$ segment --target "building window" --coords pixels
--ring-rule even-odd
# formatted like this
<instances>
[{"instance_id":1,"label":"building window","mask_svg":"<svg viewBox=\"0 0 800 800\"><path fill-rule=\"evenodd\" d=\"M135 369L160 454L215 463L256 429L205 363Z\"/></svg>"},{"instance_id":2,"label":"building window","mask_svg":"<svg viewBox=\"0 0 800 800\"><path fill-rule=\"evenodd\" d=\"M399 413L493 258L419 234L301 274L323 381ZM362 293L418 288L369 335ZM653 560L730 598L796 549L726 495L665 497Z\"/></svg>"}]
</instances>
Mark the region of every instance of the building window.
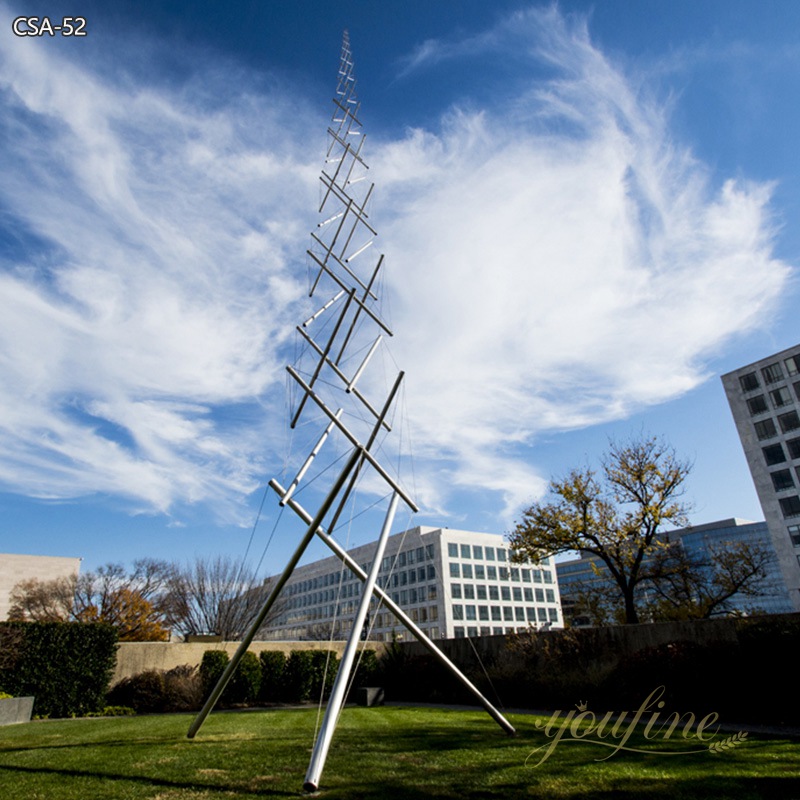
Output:
<instances>
[{"instance_id":1,"label":"building window","mask_svg":"<svg viewBox=\"0 0 800 800\"><path fill-rule=\"evenodd\" d=\"M748 409L751 416L766 412L768 408L765 397L762 395L758 395L747 400Z\"/></svg>"},{"instance_id":2,"label":"building window","mask_svg":"<svg viewBox=\"0 0 800 800\"><path fill-rule=\"evenodd\" d=\"M549 611L549 617L551 622L558 622L558 610L555 608L550 608Z\"/></svg>"},{"instance_id":3,"label":"building window","mask_svg":"<svg viewBox=\"0 0 800 800\"><path fill-rule=\"evenodd\" d=\"M425 546L425 554L427 560L433 560L435 552L434 546L433 544L429 544Z\"/></svg>"},{"instance_id":4,"label":"building window","mask_svg":"<svg viewBox=\"0 0 800 800\"><path fill-rule=\"evenodd\" d=\"M462 577L471 579L473 577L472 572L472 565L468 564L462 564Z\"/></svg>"},{"instance_id":5,"label":"building window","mask_svg":"<svg viewBox=\"0 0 800 800\"><path fill-rule=\"evenodd\" d=\"M458 627L454 627L454 637L457 638L465 638L465 631L463 626L456 626Z\"/></svg>"},{"instance_id":6,"label":"building window","mask_svg":"<svg viewBox=\"0 0 800 800\"><path fill-rule=\"evenodd\" d=\"M771 473L769 473L776 491L782 491L794 488L794 482L790 470L779 470Z\"/></svg>"},{"instance_id":7,"label":"building window","mask_svg":"<svg viewBox=\"0 0 800 800\"><path fill-rule=\"evenodd\" d=\"M467 636L473 638L478 636L478 630L476 626L469 626L467 629Z\"/></svg>"},{"instance_id":8,"label":"building window","mask_svg":"<svg viewBox=\"0 0 800 800\"><path fill-rule=\"evenodd\" d=\"M465 599L474 599L475 595L474 590L474 586L470 584L465 584L463 588L464 588L464 595Z\"/></svg>"},{"instance_id":9,"label":"building window","mask_svg":"<svg viewBox=\"0 0 800 800\"><path fill-rule=\"evenodd\" d=\"M792 411L778 416L778 421L783 432L786 433L800 428L800 417L796 411Z\"/></svg>"},{"instance_id":10,"label":"building window","mask_svg":"<svg viewBox=\"0 0 800 800\"><path fill-rule=\"evenodd\" d=\"M495 555L493 547L485 547L485 559L491 561L495 560Z\"/></svg>"},{"instance_id":11,"label":"building window","mask_svg":"<svg viewBox=\"0 0 800 800\"><path fill-rule=\"evenodd\" d=\"M487 596L486 585L477 585L476 587L477 599L482 600L486 600Z\"/></svg>"},{"instance_id":12,"label":"building window","mask_svg":"<svg viewBox=\"0 0 800 800\"><path fill-rule=\"evenodd\" d=\"M533 607L526 607L526 613L527 619L532 622L536 622L536 609Z\"/></svg>"},{"instance_id":13,"label":"building window","mask_svg":"<svg viewBox=\"0 0 800 800\"><path fill-rule=\"evenodd\" d=\"M455 599L461 599L462 597L461 585L457 583L453 583L451 586L451 597Z\"/></svg>"},{"instance_id":14,"label":"building window","mask_svg":"<svg viewBox=\"0 0 800 800\"><path fill-rule=\"evenodd\" d=\"M525 601L528 602L533 602L533 592L531 588L526 588L524 589L524 593Z\"/></svg>"},{"instance_id":15,"label":"building window","mask_svg":"<svg viewBox=\"0 0 800 800\"><path fill-rule=\"evenodd\" d=\"M784 363L786 367L788 376L793 376L800 372L800 356L793 356L785 359Z\"/></svg>"},{"instance_id":16,"label":"building window","mask_svg":"<svg viewBox=\"0 0 800 800\"><path fill-rule=\"evenodd\" d=\"M544 583L552 583L552 575L550 571L548 570L543 570L543 573Z\"/></svg>"},{"instance_id":17,"label":"building window","mask_svg":"<svg viewBox=\"0 0 800 800\"><path fill-rule=\"evenodd\" d=\"M494 621L501 621L501 611L500 607L492 606L490 610L491 612L491 619Z\"/></svg>"},{"instance_id":18,"label":"building window","mask_svg":"<svg viewBox=\"0 0 800 800\"><path fill-rule=\"evenodd\" d=\"M739 379L742 391L748 392L759 388L759 382L756 373L752 372L742 376Z\"/></svg>"},{"instance_id":19,"label":"building window","mask_svg":"<svg viewBox=\"0 0 800 800\"><path fill-rule=\"evenodd\" d=\"M548 622L547 615L547 610L542 607L538 607L538 617L540 622Z\"/></svg>"},{"instance_id":20,"label":"building window","mask_svg":"<svg viewBox=\"0 0 800 800\"><path fill-rule=\"evenodd\" d=\"M433 600L437 599L437 589L436 585L432 585L428 587L428 599Z\"/></svg>"},{"instance_id":21,"label":"building window","mask_svg":"<svg viewBox=\"0 0 800 800\"><path fill-rule=\"evenodd\" d=\"M469 545L462 544L460 547L461 553L461 559L469 559L471 556L471 549Z\"/></svg>"},{"instance_id":22,"label":"building window","mask_svg":"<svg viewBox=\"0 0 800 800\"><path fill-rule=\"evenodd\" d=\"M525 609L521 607L517 607L514 609L515 613L515 617L516 621L525 622Z\"/></svg>"},{"instance_id":23,"label":"building window","mask_svg":"<svg viewBox=\"0 0 800 800\"><path fill-rule=\"evenodd\" d=\"M800 547L800 525L793 525L788 527L788 532L792 541L793 545Z\"/></svg>"},{"instance_id":24,"label":"building window","mask_svg":"<svg viewBox=\"0 0 800 800\"><path fill-rule=\"evenodd\" d=\"M800 516L800 497L795 496L784 498L780 498L779 501L784 518L791 518Z\"/></svg>"},{"instance_id":25,"label":"building window","mask_svg":"<svg viewBox=\"0 0 800 800\"><path fill-rule=\"evenodd\" d=\"M499 600L499 587L491 585L488 587L489 595L489 600Z\"/></svg>"},{"instance_id":26,"label":"building window","mask_svg":"<svg viewBox=\"0 0 800 800\"><path fill-rule=\"evenodd\" d=\"M497 568L493 566L487 566L486 570L487 574L487 580L497 580Z\"/></svg>"},{"instance_id":27,"label":"building window","mask_svg":"<svg viewBox=\"0 0 800 800\"><path fill-rule=\"evenodd\" d=\"M800 438L794 438L786 441L787 448L789 453L789 458L794 459L800 459Z\"/></svg>"},{"instance_id":28,"label":"building window","mask_svg":"<svg viewBox=\"0 0 800 800\"><path fill-rule=\"evenodd\" d=\"M546 589L545 591L546 597L547 602L551 602L551 603L555 602L554 590L550 589Z\"/></svg>"},{"instance_id":29,"label":"building window","mask_svg":"<svg viewBox=\"0 0 800 800\"><path fill-rule=\"evenodd\" d=\"M458 563L451 562L449 565L450 575L451 578L460 578L460 568Z\"/></svg>"},{"instance_id":30,"label":"building window","mask_svg":"<svg viewBox=\"0 0 800 800\"><path fill-rule=\"evenodd\" d=\"M780 408L792 404L792 397L788 387L783 386L769 392L772 403L775 408Z\"/></svg>"},{"instance_id":31,"label":"building window","mask_svg":"<svg viewBox=\"0 0 800 800\"><path fill-rule=\"evenodd\" d=\"M500 567L499 570L499 574L500 580L505 580L506 582L509 578L509 572L508 568L504 567Z\"/></svg>"},{"instance_id":32,"label":"building window","mask_svg":"<svg viewBox=\"0 0 800 800\"><path fill-rule=\"evenodd\" d=\"M781 444L777 444L763 448L762 449L766 463L769 466L776 464L786 462L786 457L783 448Z\"/></svg>"},{"instance_id":33,"label":"building window","mask_svg":"<svg viewBox=\"0 0 800 800\"><path fill-rule=\"evenodd\" d=\"M487 606L481 606L478 607L479 620L484 621L489 621L489 610Z\"/></svg>"},{"instance_id":34,"label":"building window","mask_svg":"<svg viewBox=\"0 0 800 800\"><path fill-rule=\"evenodd\" d=\"M515 602L522 602L522 591L520 587L513 587L512 591L513 593L513 598Z\"/></svg>"},{"instance_id":35,"label":"building window","mask_svg":"<svg viewBox=\"0 0 800 800\"><path fill-rule=\"evenodd\" d=\"M496 549L497 559L499 561L505 561L506 559L506 550L502 548L498 548Z\"/></svg>"},{"instance_id":36,"label":"building window","mask_svg":"<svg viewBox=\"0 0 800 800\"><path fill-rule=\"evenodd\" d=\"M528 569L523 569L525 568L521 569L521 577L523 582L531 583L531 577L530 570Z\"/></svg>"},{"instance_id":37,"label":"building window","mask_svg":"<svg viewBox=\"0 0 800 800\"><path fill-rule=\"evenodd\" d=\"M453 543L448 543L448 556L454 558L458 558L458 548L457 544Z\"/></svg>"},{"instance_id":38,"label":"building window","mask_svg":"<svg viewBox=\"0 0 800 800\"><path fill-rule=\"evenodd\" d=\"M476 607L473 605L465 605L466 619L469 621L474 621L477 619L476 614Z\"/></svg>"},{"instance_id":39,"label":"building window","mask_svg":"<svg viewBox=\"0 0 800 800\"><path fill-rule=\"evenodd\" d=\"M501 589L502 600L507 601L511 600L510 588L504 585Z\"/></svg>"},{"instance_id":40,"label":"building window","mask_svg":"<svg viewBox=\"0 0 800 800\"><path fill-rule=\"evenodd\" d=\"M761 369L762 376L766 384L772 384L782 379L783 375L780 364L776 362Z\"/></svg>"},{"instance_id":41,"label":"building window","mask_svg":"<svg viewBox=\"0 0 800 800\"><path fill-rule=\"evenodd\" d=\"M453 620L464 620L463 611L463 605L453 605L452 608Z\"/></svg>"},{"instance_id":42,"label":"building window","mask_svg":"<svg viewBox=\"0 0 800 800\"><path fill-rule=\"evenodd\" d=\"M771 419L766 419L759 422L754 423L755 431L759 440L767 439L777 435L777 430L774 421Z\"/></svg>"},{"instance_id":43,"label":"building window","mask_svg":"<svg viewBox=\"0 0 800 800\"><path fill-rule=\"evenodd\" d=\"M427 580L434 580L436 577L436 570L434 565L427 565Z\"/></svg>"},{"instance_id":44,"label":"building window","mask_svg":"<svg viewBox=\"0 0 800 800\"><path fill-rule=\"evenodd\" d=\"M513 622L513 609L510 607L503 607L503 615L504 621L509 621Z\"/></svg>"},{"instance_id":45,"label":"building window","mask_svg":"<svg viewBox=\"0 0 800 800\"><path fill-rule=\"evenodd\" d=\"M540 603L544 603L544 590L536 587L535 592L536 601Z\"/></svg>"},{"instance_id":46,"label":"building window","mask_svg":"<svg viewBox=\"0 0 800 800\"><path fill-rule=\"evenodd\" d=\"M481 580L485 580L485 567L480 564L475 564L474 569L475 579Z\"/></svg>"},{"instance_id":47,"label":"building window","mask_svg":"<svg viewBox=\"0 0 800 800\"><path fill-rule=\"evenodd\" d=\"M483 559L483 548L480 546L473 546L472 551L473 549L473 559Z\"/></svg>"}]
</instances>

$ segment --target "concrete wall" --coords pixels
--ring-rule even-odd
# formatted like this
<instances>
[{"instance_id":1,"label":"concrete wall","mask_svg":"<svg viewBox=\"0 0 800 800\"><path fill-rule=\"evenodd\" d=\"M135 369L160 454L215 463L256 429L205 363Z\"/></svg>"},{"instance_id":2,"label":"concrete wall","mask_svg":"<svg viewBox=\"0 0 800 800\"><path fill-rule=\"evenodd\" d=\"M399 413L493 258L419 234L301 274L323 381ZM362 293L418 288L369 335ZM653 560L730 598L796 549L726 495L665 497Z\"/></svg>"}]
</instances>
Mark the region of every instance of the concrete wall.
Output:
<instances>
[{"instance_id":1,"label":"concrete wall","mask_svg":"<svg viewBox=\"0 0 800 800\"><path fill-rule=\"evenodd\" d=\"M238 642L209 643L205 642L179 643L175 642L126 642L119 645L116 668L111 685L126 677L150 670L168 670L181 665L199 665L205 652L209 650L225 650L231 656L239 646ZM292 650L335 650L340 657L346 644L342 641L298 641L277 642L256 641L250 645L249 650L257 654L263 651L282 651L288 656ZM367 647L381 653L386 645L376 642L368 642Z\"/></svg>"},{"instance_id":2,"label":"concrete wall","mask_svg":"<svg viewBox=\"0 0 800 800\"><path fill-rule=\"evenodd\" d=\"M0 554L0 621L6 620L10 609L10 594L16 584L22 581L35 578L44 581L79 574L81 558L13 554Z\"/></svg>"}]
</instances>

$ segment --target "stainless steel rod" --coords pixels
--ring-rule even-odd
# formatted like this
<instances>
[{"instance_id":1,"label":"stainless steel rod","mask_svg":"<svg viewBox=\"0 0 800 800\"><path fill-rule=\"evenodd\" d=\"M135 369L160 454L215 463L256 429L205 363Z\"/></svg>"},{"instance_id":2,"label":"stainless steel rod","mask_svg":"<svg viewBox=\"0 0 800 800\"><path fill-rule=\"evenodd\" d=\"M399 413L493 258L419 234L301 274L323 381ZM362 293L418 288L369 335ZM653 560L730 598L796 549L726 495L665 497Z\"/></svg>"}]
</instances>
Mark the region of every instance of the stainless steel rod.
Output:
<instances>
[{"instance_id":1,"label":"stainless steel rod","mask_svg":"<svg viewBox=\"0 0 800 800\"><path fill-rule=\"evenodd\" d=\"M235 671L240 661L292 573L307 547L351 472L360 458L360 448L355 448L342 471L314 517L309 523L307 531L252 624L203 707L192 723L187 734L187 738L193 738L215 705Z\"/></svg>"},{"instance_id":2,"label":"stainless steel rod","mask_svg":"<svg viewBox=\"0 0 800 800\"><path fill-rule=\"evenodd\" d=\"M339 716L345 700L345 694L360 640L360 635L365 622L386 545L393 522L400 495L393 493L373 558L372 566L366 580L359 605L330 696L319 734L312 753L304 784L305 791L317 791L329 749Z\"/></svg>"},{"instance_id":3,"label":"stainless steel rod","mask_svg":"<svg viewBox=\"0 0 800 800\"><path fill-rule=\"evenodd\" d=\"M379 597L385 607L395 615L398 619L436 659L448 669L454 676L475 698L501 727L510 735L515 735L515 729L458 668L391 598L380 586L376 584L373 593ZM368 575L360 566L324 529L318 528L317 535L332 551L360 580L365 581ZM290 499L286 504L305 522L310 522L311 516L295 499ZM280 497L285 493L282 486L274 479L268 484Z\"/></svg>"}]
</instances>

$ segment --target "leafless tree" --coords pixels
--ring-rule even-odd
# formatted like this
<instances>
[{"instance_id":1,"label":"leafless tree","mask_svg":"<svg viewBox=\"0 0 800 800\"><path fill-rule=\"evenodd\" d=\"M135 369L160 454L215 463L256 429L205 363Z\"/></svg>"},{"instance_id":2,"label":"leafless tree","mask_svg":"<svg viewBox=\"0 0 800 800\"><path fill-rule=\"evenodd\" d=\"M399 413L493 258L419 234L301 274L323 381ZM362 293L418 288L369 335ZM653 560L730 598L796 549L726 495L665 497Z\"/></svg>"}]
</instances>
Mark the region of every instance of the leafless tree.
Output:
<instances>
[{"instance_id":1,"label":"leafless tree","mask_svg":"<svg viewBox=\"0 0 800 800\"><path fill-rule=\"evenodd\" d=\"M241 638L258 612L270 589L269 582L259 581L253 569L239 561L221 555L214 558L198 558L182 567L174 567L169 582L169 615L173 629L186 635L211 634L222 636L224 640L234 641ZM284 605L280 602L274 606L270 617L274 619Z\"/></svg>"}]
</instances>

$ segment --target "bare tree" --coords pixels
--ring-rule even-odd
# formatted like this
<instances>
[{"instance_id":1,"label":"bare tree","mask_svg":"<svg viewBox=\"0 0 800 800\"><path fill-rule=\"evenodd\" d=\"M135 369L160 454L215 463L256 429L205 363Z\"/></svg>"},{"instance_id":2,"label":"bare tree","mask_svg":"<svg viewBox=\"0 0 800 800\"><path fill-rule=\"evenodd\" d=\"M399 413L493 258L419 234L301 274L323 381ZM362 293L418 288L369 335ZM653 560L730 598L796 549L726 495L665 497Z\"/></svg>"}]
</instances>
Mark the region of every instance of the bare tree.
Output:
<instances>
[{"instance_id":1,"label":"bare tree","mask_svg":"<svg viewBox=\"0 0 800 800\"><path fill-rule=\"evenodd\" d=\"M216 634L230 641L241 639L259 610L270 589L269 582L259 581L253 569L247 566L241 561L222 556L208 559L198 558L183 567L174 567L169 584L169 616L174 629L186 635ZM281 611L277 604L273 608L272 619Z\"/></svg>"},{"instance_id":2,"label":"bare tree","mask_svg":"<svg viewBox=\"0 0 800 800\"><path fill-rule=\"evenodd\" d=\"M705 618L730 614L734 607L732 601L747 597L755 598L766 595L775 588L766 581L769 566L775 559L773 552L758 543L740 541L709 548L709 556L704 558L689 555L678 541L656 555L649 569L649 582L656 596L655 602L651 604L650 612L655 620Z\"/></svg>"}]
</instances>

